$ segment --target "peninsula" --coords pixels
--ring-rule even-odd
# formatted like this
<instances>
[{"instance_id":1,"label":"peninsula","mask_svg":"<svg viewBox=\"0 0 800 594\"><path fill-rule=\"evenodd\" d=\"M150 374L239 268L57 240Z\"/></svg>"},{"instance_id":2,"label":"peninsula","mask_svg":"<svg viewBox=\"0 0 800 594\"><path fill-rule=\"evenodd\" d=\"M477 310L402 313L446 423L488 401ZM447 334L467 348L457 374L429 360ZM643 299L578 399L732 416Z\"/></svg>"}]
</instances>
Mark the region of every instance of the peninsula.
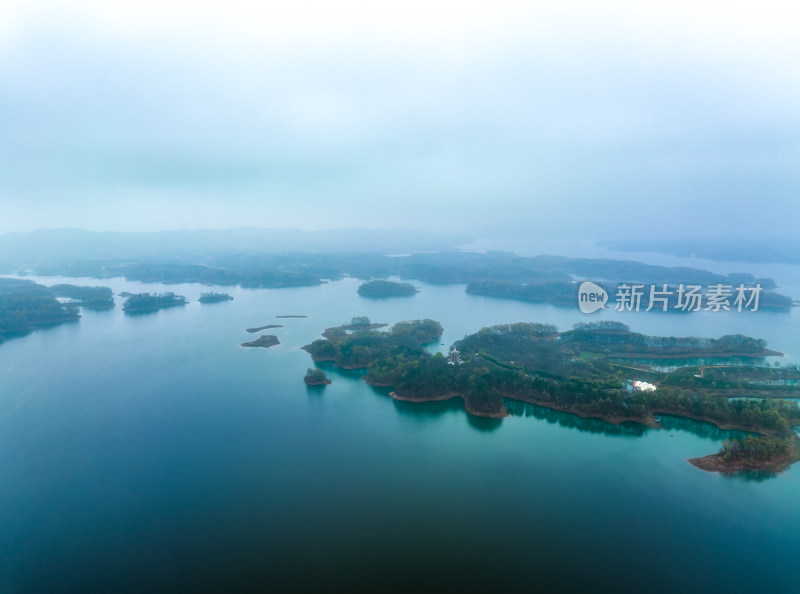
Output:
<instances>
[{"instance_id":1,"label":"peninsula","mask_svg":"<svg viewBox=\"0 0 800 594\"><path fill-rule=\"evenodd\" d=\"M580 323L565 333L548 324L520 323L488 327L455 343L447 354L430 354L420 345L442 334L441 325L431 320L396 323L388 333L371 330L348 332L340 327L326 330L324 338L303 347L317 361L330 361L342 368L368 368L365 379L369 384L392 387L392 398L420 402L461 398L469 414L498 418L507 416L504 399L517 400L586 417L596 417L612 423L631 421L658 427L657 415L666 414L711 422L724 429L737 429L759 434L758 438L727 444L718 455L718 461L691 462L704 470L733 471L749 468L781 469L800 459L800 441L790 426L800 424L800 408L782 397L800 395L800 370L793 366L777 367L732 365L737 357L761 358L781 354L767 349L765 341L741 335L728 335L717 339L648 336L630 331L627 326L614 322ZM713 359L713 365L687 366L665 373L631 358L656 360L663 357Z\"/></svg>"}]
</instances>

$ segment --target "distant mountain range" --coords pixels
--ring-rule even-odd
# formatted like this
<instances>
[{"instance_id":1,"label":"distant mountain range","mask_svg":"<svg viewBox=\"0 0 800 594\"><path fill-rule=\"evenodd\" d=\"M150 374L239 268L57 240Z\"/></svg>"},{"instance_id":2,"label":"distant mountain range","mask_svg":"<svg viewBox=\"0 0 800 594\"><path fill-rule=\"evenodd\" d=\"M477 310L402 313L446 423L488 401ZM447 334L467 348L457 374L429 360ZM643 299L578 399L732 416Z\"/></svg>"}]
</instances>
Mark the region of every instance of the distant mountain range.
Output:
<instances>
[{"instance_id":1,"label":"distant mountain range","mask_svg":"<svg viewBox=\"0 0 800 594\"><path fill-rule=\"evenodd\" d=\"M311 231L292 229L268 229L243 227L224 230L182 230L151 232L97 232L78 229L48 229L22 233L9 233L0 235L0 267L18 269L40 264L55 264L71 261L92 259L135 260L157 260L192 259L213 254L275 254L296 252L319 253L365 253L398 254L416 252L452 250L472 239L468 237L398 229L346 229Z\"/></svg>"},{"instance_id":2,"label":"distant mountain range","mask_svg":"<svg viewBox=\"0 0 800 594\"><path fill-rule=\"evenodd\" d=\"M693 257L717 261L758 263L800 264L800 241L796 238L779 237L766 239L760 239L745 237L735 237L731 238L669 239L621 240L609 240L598 243L612 250L633 253L656 252L683 257Z\"/></svg>"}]
</instances>

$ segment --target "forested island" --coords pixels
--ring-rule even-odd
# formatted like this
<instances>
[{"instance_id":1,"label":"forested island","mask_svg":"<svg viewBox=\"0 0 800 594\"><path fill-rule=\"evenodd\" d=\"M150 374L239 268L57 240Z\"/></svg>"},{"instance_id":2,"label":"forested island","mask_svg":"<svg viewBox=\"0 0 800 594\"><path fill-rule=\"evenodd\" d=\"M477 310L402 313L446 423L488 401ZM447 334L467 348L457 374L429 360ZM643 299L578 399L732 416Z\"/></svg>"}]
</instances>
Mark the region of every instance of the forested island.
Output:
<instances>
[{"instance_id":1,"label":"forested island","mask_svg":"<svg viewBox=\"0 0 800 594\"><path fill-rule=\"evenodd\" d=\"M279 339L274 335L262 335L257 339L251 341L243 343L239 346L246 347L254 347L269 348L280 344Z\"/></svg>"},{"instance_id":2,"label":"forested island","mask_svg":"<svg viewBox=\"0 0 800 594\"><path fill-rule=\"evenodd\" d=\"M188 302L184 296L174 294L173 292L166 292L164 293L140 293L129 296L123 305L123 310L127 313L149 312L172 307L185 305Z\"/></svg>"},{"instance_id":3,"label":"forested island","mask_svg":"<svg viewBox=\"0 0 800 594\"><path fill-rule=\"evenodd\" d=\"M220 293L211 291L213 292L202 293L198 300L201 303L216 303L221 302L232 301L234 298L230 295L226 293Z\"/></svg>"},{"instance_id":4,"label":"forested island","mask_svg":"<svg viewBox=\"0 0 800 594\"><path fill-rule=\"evenodd\" d=\"M401 283L385 280L371 280L361 285L357 290L358 294L364 297L377 298L412 296L419 291L413 284L407 283Z\"/></svg>"},{"instance_id":5,"label":"forested island","mask_svg":"<svg viewBox=\"0 0 800 594\"><path fill-rule=\"evenodd\" d=\"M800 371L796 367L774 368L763 366L690 366L666 373L621 358L695 357L723 359L746 354L752 358L775 355L762 340L740 335L724 336L718 339L645 336L613 321L578 324L566 333L549 324L520 323L488 327L453 344L448 355L427 353L421 344L441 335L441 326L433 320L396 323L388 333L369 330L350 332L328 328L324 338L304 347L316 361L330 361L343 368L367 368L366 381L374 385L393 387L393 398L421 402L461 397L469 414L499 418L508 415L503 399L510 399L616 423L632 421L658 427L656 415L667 414L711 422L721 428L742 430L760 434L757 438L726 444L721 452L711 457L719 462L691 461L700 468L730 472L747 468L782 469L800 458L800 444L790 426L800 424L800 408L780 397L800 395ZM654 388L646 392L635 387L639 381Z\"/></svg>"},{"instance_id":6,"label":"forested island","mask_svg":"<svg viewBox=\"0 0 800 594\"><path fill-rule=\"evenodd\" d=\"M312 386L323 386L332 383L330 379L328 379L325 373L321 369L316 369L308 368L306 373L304 377L304 381L307 385Z\"/></svg>"}]
</instances>

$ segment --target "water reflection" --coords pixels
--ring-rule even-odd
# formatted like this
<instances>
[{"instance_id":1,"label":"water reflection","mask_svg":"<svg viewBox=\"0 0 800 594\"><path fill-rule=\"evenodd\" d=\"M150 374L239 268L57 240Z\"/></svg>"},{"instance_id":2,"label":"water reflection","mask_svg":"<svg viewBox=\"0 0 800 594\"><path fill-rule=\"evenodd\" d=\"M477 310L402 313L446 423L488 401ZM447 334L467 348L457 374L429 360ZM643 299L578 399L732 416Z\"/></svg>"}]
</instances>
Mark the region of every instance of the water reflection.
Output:
<instances>
[{"instance_id":1,"label":"water reflection","mask_svg":"<svg viewBox=\"0 0 800 594\"><path fill-rule=\"evenodd\" d=\"M781 473L765 470L747 470L732 474L724 474L723 476L727 479L740 480L748 482L761 482L778 477Z\"/></svg>"},{"instance_id":2,"label":"water reflection","mask_svg":"<svg viewBox=\"0 0 800 594\"><path fill-rule=\"evenodd\" d=\"M669 415L657 415L656 418L664 429L671 431L685 431L701 438L719 442L730 439L741 439L748 435L756 435L753 433L735 430L728 430L722 429L711 423L688 418Z\"/></svg>"},{"instance_id":3,"label":"water reflection","mask_svg":"<svg viewBox=\"0 0 800 594\"><path fill-rule=\"evenodd\" d=\"M481 432L493 432L500 428L503 419L480 417L467 413L462 398L454 397L447 400L430 402L414 402L391 399L396 411L401 415L418 419L440 417L446 414L460 412L466 415L467 421L471 427ZM391 387L375 386L370 386L374 393L390 398Z\"/></svg>"},{"instance_id":4,"label":"water reflection","mask_svg":"<svg viewBox=\"0 0 800 594\"><path fill-rule=\"evenodd\" d=\"M511 416L532 417L565 427L585 432L602 434L612 436L617 436L637 438L642 436L650 429L646 426L638 423L630 423L614 424L598 419L580 417L576 415L514 400L506 400L505 404Z\"/></svg>"},{"instance_id":5,"label":"water reflection","mask_svg":"<svg viewBox=\"0 0 800 594\"><path fill-rule=\"evenodd\" d=\"M467 419L470 426L480 432L487 433L493 432L500 428L502 424L502 419L498 418L492 418L480 417L467 413Z\"/></svg>"},{"instance_id":6,"label":"water reflection","mask_svg":"<svg viewBox=\"0 0 800 594\"><path fill-rule=\"evenodd\" d=\"M315 366L324 371L328 375L332 374L343 378L354 379L360 379L368 372L367 368L348 369L336 366L330 361L324 361L320 362L315 362Z\"/></svg>"},{"instance_id":7,"label":"water reflection","mask_svg":"<svg viewBox=\"0 0 800 594\"><path fill-rule=\"evenodd\" d=\"M445 401L427 402L411 402L392 399L396 411L403 416L420 417L430 418L443 416L448 413L462 411L466 414L463 405L463 401L459 398L453 398Z\"/></svg>"},{"instance_id":8,"label":"water reflection","mask_svg":"<svg viewBox=\"0 0 800 594\"><path fill-rule=\"evenodd\" d=\"M123 310L124 316L135 317L147 317L160 312L160 309L147 309L145 310Z\"/></svg>"}]
</instances>

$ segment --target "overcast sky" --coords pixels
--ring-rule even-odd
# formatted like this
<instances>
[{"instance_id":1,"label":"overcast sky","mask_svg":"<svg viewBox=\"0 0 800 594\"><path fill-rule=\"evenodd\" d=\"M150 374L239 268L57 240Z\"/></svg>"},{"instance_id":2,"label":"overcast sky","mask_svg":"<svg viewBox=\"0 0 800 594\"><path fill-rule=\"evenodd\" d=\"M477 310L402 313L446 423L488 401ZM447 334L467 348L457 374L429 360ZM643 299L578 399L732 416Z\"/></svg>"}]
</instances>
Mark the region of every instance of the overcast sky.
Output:
<instances>
[{"instance_id":1,"label":"overcast sky","mask_svg":"<svg viewBox=\"0 0 800 594\"><path fill-rule=\"evenodd\" d=\"M462 230L472 234L531 233L550 235L589 233L602 237L796 235L800 214L800 8L792 2L683 1L492 2L281 2L140 0L136 2L5 0L0 5L0 232L69 226L101 230L146 230L249 225L311 229L360 226Z\"/></svg>"}]
</instances>

